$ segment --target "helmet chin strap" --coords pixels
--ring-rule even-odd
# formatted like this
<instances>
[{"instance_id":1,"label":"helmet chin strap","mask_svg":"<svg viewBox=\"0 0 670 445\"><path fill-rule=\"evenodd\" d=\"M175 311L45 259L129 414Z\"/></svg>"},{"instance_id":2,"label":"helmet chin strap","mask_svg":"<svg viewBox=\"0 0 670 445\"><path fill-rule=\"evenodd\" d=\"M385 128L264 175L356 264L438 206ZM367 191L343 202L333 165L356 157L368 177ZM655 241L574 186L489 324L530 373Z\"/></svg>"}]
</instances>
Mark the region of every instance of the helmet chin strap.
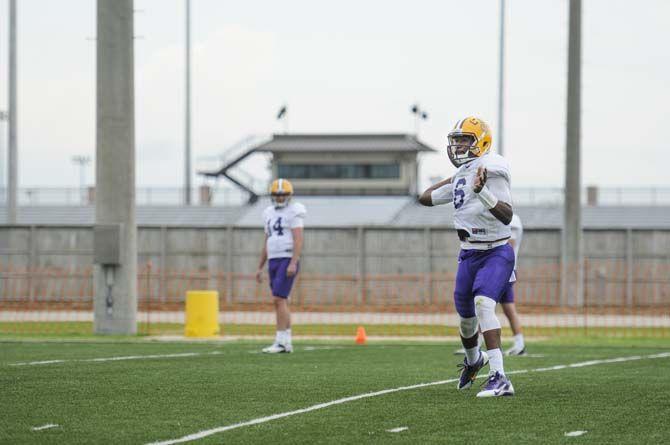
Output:
<instances>
[{"instance_id":1,"label":"helmet chin strap","mask_svg":"<svg viewBox=\"0 0 670 445\"><path fill-rule=\"evenodd\" d=\"M467 146L463 145L461 146L449 146L448 151L449 156L450 160L455 167L460 167L476 159L478 156L471 151L477 146ZM456 154L456 149L452 150L451 147L467 147L467 150L459 156L457 152Z\"/></svg>"}]
</instances>

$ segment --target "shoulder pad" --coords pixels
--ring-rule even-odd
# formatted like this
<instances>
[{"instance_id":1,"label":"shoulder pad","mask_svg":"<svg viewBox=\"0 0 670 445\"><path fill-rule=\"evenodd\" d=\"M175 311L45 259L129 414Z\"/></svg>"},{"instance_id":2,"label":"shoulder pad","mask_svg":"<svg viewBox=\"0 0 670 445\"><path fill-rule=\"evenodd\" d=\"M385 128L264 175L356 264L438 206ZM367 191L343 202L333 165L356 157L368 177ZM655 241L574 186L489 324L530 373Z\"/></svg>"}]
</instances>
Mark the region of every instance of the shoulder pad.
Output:
<instances>
[{"instance_id":1,"label":"shoulder pad","mask_svg":"<svg viewBox=\"0 0 670 445\"><path fill-rule=\"evenodd\" d=\"M307 212L305 207L302 203L296 202L295 202L291 204L291 205L293 212L296 215L304 216Z\"/></svg>"},{"instance_id":2,"label":"shoulder pad","mask_svg":"<svg viewBox=\"0 0 670 445\"><path fill-rule=\"evenodd\" d=\"M509 180L511 176L509 162L503 157L495 153L491 153L482 159L483 165L487 170L490 175L501 176L505 177Z\"/></svg>"}]
</instances>

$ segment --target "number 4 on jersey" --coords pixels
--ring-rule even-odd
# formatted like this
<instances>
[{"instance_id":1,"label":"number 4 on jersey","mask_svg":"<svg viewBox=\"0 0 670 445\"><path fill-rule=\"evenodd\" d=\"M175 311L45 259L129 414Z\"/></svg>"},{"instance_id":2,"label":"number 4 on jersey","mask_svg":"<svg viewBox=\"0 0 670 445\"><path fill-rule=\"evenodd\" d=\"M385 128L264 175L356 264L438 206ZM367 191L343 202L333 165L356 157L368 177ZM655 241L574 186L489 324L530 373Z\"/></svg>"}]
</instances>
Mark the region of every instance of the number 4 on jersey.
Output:
<instances>
[{"instance_id":1,"label":"number 4 on jersey","mask_svg":"<svg viewBox=\"0 0 670 445\"><path fill-rule=\"evenodd\" d=\"M283 236L283 228L281 222L282 224L282 217L278 217L276 221L272 227L272 228L277 235L279 236Z\"/></svg>"}]
</instances>

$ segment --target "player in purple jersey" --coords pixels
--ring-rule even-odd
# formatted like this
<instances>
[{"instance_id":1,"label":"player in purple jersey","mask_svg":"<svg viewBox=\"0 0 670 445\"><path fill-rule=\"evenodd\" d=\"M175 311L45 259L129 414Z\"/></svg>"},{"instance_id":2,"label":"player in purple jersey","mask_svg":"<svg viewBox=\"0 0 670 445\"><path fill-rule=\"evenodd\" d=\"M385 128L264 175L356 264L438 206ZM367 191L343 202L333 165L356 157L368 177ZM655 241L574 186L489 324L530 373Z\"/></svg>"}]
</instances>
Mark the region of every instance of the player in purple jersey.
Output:
<instances>
[{"instance_id":1,"label":"player in purple jersey","mask_svg":"<svg viewBox=\"0 0 670 445\"><path fill-rule=\"evenodd\" d=\"M514 251L508 243L511 233L509 225L513 216L511 204L511 176L508 162L499 155L490 152L492 139L488 124L475 117L468 117L459 121L449 135L448 155L457 170L453 176L430 187L419 198L420 203L427 206L454 203L454 224L461 242L454 296L454 303L460 318L460 334L465 353L457 389L470 389L479 371L488 363L491 368L484 388L476 397L512 396L515 392L512 384L505 374L501 346L501 326L494 310L508 286L514 270ZM481 351L477 341L480 328L488 351Z\"/></svg>"}]
</instances>

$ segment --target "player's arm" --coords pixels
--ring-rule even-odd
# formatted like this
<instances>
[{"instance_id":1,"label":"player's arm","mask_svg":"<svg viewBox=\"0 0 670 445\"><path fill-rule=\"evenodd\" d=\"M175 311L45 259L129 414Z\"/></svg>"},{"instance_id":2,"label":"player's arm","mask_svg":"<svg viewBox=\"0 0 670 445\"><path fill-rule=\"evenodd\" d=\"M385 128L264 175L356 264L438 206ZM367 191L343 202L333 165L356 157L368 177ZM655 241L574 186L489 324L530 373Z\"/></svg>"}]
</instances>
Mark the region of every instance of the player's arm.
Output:
<instances>
[{"instance_id":1,"label":"player's arm","mask_svg":"<svg viewBox=\"0 0 670 445\"><path fill-rule=\"evenodd\" d=\"M490 188L487 184L488 177L486 168L479 167L476 175L475 182L473 186L473 190L484 205L491 213L495 217L505 225L510 225L513 215L512 205L502 200L510 198L509 188L506 183L505 179L498 177L490 179ZM499 191L497 195L502 195L501 190L506 191L504 199L502 196L499 198L493 190Z\"/></svg>"},{"instance_id":2,"label":"player's arm","mask_svg":"<svg viewBox=\"0 0 670 445\"><path fill-rule=\"evenodd\" d=\"M267 260L267 241L269 235L265 234L263 245L261 251L259 263L258 268L256 274L256 279L258 283L262 283L263 268Z\"/></svg>"},{"instance_id":3,"label":"player's arm","mask_svg":"<svg viewBox=\"0 0 670 445\"><path fill-rule=\"evenodd\" d=\"M297 272L297 266L301 256L303 245L303 227L296 227L291 229L293 237L293 254L290 262L287 268L287 276L294 276Z\"/></svg>"},{"instance_id":4,"label":"player's arm","mask_svg":"<svg viewBox=\"0 0 670 445\"><path fill-rule=\"evenodd\" d=\"M453 194L451 185L453 177L450 177L433 185L424 191L419 198L419 203L425 206L432 206L444 204L453 201Z\"/></svg>"}]
</instances>

